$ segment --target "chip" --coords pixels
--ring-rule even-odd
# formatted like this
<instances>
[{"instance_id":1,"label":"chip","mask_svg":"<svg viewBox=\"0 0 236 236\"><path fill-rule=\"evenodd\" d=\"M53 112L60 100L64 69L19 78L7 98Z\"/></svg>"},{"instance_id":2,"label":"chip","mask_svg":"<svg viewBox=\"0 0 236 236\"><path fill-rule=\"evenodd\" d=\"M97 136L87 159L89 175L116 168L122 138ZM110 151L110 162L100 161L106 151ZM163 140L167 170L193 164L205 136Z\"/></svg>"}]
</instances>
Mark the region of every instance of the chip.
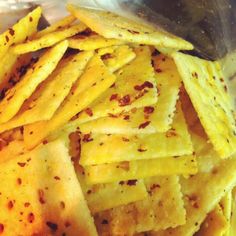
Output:
<instances>
[{"instance_id":1,"label":"chip","mask_svg":"<svg viewBox=\"0 0 236 236\"><path fill-rule=\"evenodd\" d=\"M168 227L173 227L177 225L185 224L185 210L183 206L182 193L181 195L180 187L177 176L171 176L167 177L153 177L145 180L149 193L149 197L147 199L126 205L115 208L111 210L99 213L95 215L95 222L100 233L105 231L111 233L107 235L132 235L136 232L148 231L154 229L164 229ZM102 224L104 221L105 218L109 223L109 225ZM177 211L173 211L174 208Z\"/></svg>"},{"instance_id":2,"label":"chip","mask_svg":"<svg viewBox=\"0 0 236 236\"><path fill-rule=\"evenodd\" d=\"M86 166L85 168L86 180L88 184L105 183L126 180L138 178L137 179L145 178L153 176L181 175L191 175L197 173L197 162L195 156L181 156L179 157L171 157L159 158L148 160L127 161L107 164L96 165Z\"/></svg>"},{"instance_id":3,"label":"chip","mask_svg":"<svg viewBox=\"0 0 236 236\"><path fill-rule=\"evenodd\" d=\"M163 235L171 235L180 236L192 235L199 230L199 228L208 213L213 210L222 197L236 185L236 175L235 171L236 165L236 157L231 157L233 158L223 160L217 165L213 166L204 172L202 171L188 179L181 179L181 188L184 195L186 214L186 224L173 229L169 229L165 231ZM216 158L216 153L210 157L213 159ZM205 165L208 165L208 160L206 160ZM203 155L201 159L206 159Z\"/></svg>"},{"instance_id":4,"label":"chip","mask_svg":"<svg viewBox=\"0 0 236 236\"><path fill-rule=\"evenodd\" d=\"M116 39L108 39L103 37L99 35L90 35L86 37L86 36L81 35L77 35L70 38L68 39L69 43L69 47L76 49L83 50L93 50L106 47L117 45L121 45L125 43L126 42Z\"/></svg>"},{"instance_id":5,"label":"chip","mask_svg":"<svg viewBox=\"0 0 236 236\"><path fill-rule=\"evenodd\" d=\"M84 31L86 28L86 26L84 24L80 23L81 24L74 25L61 30L49 33L39 38L33 39L21 44L19 44L13 47L13 52L16 54L22 54L30 52L33 52L41 49L44 48L50 47L59 42L80 32Z\"/></svg>"},{"instance_id":6,"label":"chip","mask_svg":"<svg viewBox=\"0 0 236 236\"><path fill-rule=\"evenodd\" d=\"M31 95L39 84L47 78L54 69L66 50L68 45L67 41L63 41L52 48L45 53L34 66L33 68L30 68L20 82L16 84L17 85L7 91L6 95L0 103L0 123L3 123L11 119L19 110L24 101Z\"/></svg>"},{"instance_id":7,"label":"chip","mask_svg":"<svg viewBox=\"0 0 236 236\"><path fill-rule=\"evenodd\" d=\"M119 113L130 110L134 108L142 107L150 105L155 104L157 100L156 81L154 75L153 69L151 65L151 53L149 48L145 46L142 46L135 49L136 57L133 61L126 65L114 74L117 76L117 80L115 84L110 88L101 96L90 105L89 108L93 114L92 116L87 112L88 108L80 114L78 118L74 120L72 125L76 127L80 124L97 118Z\"/></svg>"},{"instance_id":8,"label":"chip","mask_svg":"<svg viewBox=\"0 0 236 236\"><path fill-rule=\"evenodd\" d=\"M102 118L97 119L80 125L82 130L90 131L96 133L126 134L125 133L131 134L150 133L161 132L165 132L171 128L171 124L173 120L174 112L176 108L176 104L178 97L179 89L181 82L175 65L172 59L166 57L162 55L154 57L154 66L156 71L157 90L158 88L159 95L157 103L151 106L145 106L144 108L140 108L130 112L125 112L118 115L110 116ZM144 129L140 129L139 125L148 121L150 122L148 126Z\"/></svg>"},{"instance_id":9,"label":"chip","mask_svg":"<svg viewBox=\"0 0 236 236\"><path fill-rule=\"evenodd\" d=\"M128 19L114 14L110 12L98 11L100 10L87 9L71 5L67 5L67 9L76 17L94 31L106 38L113 38L135 43L140 44L154 45L158 45L162 47L191 50L193 48L192 44L167 32L160 28L156 28L132 21Z\"/></svg>"},{"instance_id":10,"label":"chip","mask_svg":"<svg viewBox=\"0 0 236 236\"><path fill-rule=\"evenodd\" d=\"M2 207L0 215L1 228L1 232L7 235L16 235L23 231L25 236L33 234L44 235L56 234L61 235L64 233L68 235L73 235L75 231L80 235L97 235L95 227L87 205L69 157L68 151L60 140L40 147L24 155L18 156L11 160L1 164L0 178L1 182L0 190L1 194L0 203Z\"/></svg>"},{"instance_id":11,"label":"chip","mask_svg":"<svg viewBox=\"0 0 236 236\"><path fill-rule=\"evenodd\" d=\"M47 121L37 122L30 125L25 126L24 133L24 139L27 147L32 148L38 144L54 131L56 130L65 124L75 115L79 112L86 107L98 97L114 83L117 78L108 70L99 57L100 56L95 55L89 62L83 74L75 84L72 89L70 93L67 97L63 103L54 115L51 120Z\"/></svg>"},{"instance_id":12,"label":"chip","mask_svg":"<svg viewBox=\"0 0 236 236\"><path fill-rule=\"evenodd\" d=\"M0 35L0 56L1 60L2 58L6 53L10 46L14 44L21 43L37 31L37 27L40 16L41 18L42 9L41 7L37 7L36 9L31 12L23 18L11 28L10 28L6 31Z\"/></svg>"},{"instance_id":13,"label":"chip","mask_svg":"<svg viewBox=\"0 0 236 236\"><path fill-rule=\"evenodd\" d=\"M179 104L177 109L172 128L165 133L144 134L134 135L129 135L125 134L121 135L113 134L98 134L86 133L82 134L80 164L83 166L93 165L107 163L120 162L125 161L144 160L156 158L163 158L173 156L191 155L193 151L192 144L181 109ZM149 124L145 123L141 128L145 128Z\"/></svg>"},{"instance_id":14,"label":"chip","mask_svg":"<svg viewBox=\"0 0 236 236\"><path fill-rule=\"evenodd\" d=\"M218 204L214 210L209 213L204 221L201 226L199 231L194 235L198 236L220 236L225 235L226 232L228 227L228 223L219 204Z\"/></svg>"},{"instance_id":15,"label":"chip","mask_svg":"<svg viewBox=\"0 0 236 236\"><path fill-rule=\"evenodd\" d=\"M78 54L74 55L59 63L57 67L50 77L41 84L34 93L23 105L21 109L15 117L6 123L0 124L0 132L31 123L38 121L45 120L49 120L63 101L69 92L73 84L78 78L82 73L87 63L94 54L90 51L86 52L82 52ZM45 106L47 108L45 111ZM49 99L50 103L48 104Z\"/></svg>"},{"instance_id":16,"label":"chip","mask_svg":"<svg viewBox=\"0 0 236 236\"><path fill-rule=\"evenodd\" d=\"M232 155L236 150L236 127L233 112L233 106L223 78L222 72L218 63L216 62L211 62L180 53L174 53L173 57L183 80L185 88L190 98L202 124L207 134L215 149L223 159Z\"/></svg>"},{"instance_id":17,"label":"chip","mask_svg":"<svg viewBox=\"0 0 236 236\"><path fill-rule=\"evenodd\" d=\"M105 65L109 68L111 72L114 72L126 65L128 63L132 61L136 56L136 55L132 49L127 45L123 45L119 46L114 46L109 48L112 48L112 52L104 53L105 51L104 49L100 49L98 50L98 54L102 56L101 57ZM106 50L110 50L108 47Z\"/></svg>"},{"instance_id":18,"label":"chip","mask_svg":"<svg viewBox=\"0 0 236 236\"><path fill-rule=\"evenodd\" d=\"M65 17L53 24L46 28L42 30L37 32L37 33L33 35L33 38L39 38L50 33L54 32L69 26L72 23L77 19L72 15L69 15Z\"/></svg>"}]
</instances>

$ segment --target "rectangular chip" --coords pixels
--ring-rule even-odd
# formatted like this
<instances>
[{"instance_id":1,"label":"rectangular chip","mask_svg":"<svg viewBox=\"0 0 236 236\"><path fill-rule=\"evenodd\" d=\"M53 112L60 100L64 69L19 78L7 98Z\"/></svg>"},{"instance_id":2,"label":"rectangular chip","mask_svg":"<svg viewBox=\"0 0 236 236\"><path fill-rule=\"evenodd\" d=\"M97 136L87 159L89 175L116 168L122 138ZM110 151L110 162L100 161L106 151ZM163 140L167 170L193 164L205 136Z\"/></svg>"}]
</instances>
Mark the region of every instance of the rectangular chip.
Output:
<instances>
[{"instance_id":1,"label":"rectangular chip","mask_svg":"<svg viewBox=\"0 0 236 236\"><path fill-rule=\"evenodd\" d=\"M81 139L81 151L80 164L83 166L126 161L131 161L145 159L163 158L173 156L191 155L193 151L192 144L182 112L179 103L178 106L172 127L170 130L165 133L144 134L134 135L101 134L83 133ZM145 123L142 125L142 129L149 124Z\"/></svg>"},{"instance_id":2,"label":"rectangular chip","mask_svg":"<svg viewBox=\"0 0 236 236\"><path fill-rule=\"evenodd\" d=\"M88 9L83 8L72 5L67 5L67 9L76 17L94 31L106 38L113 38L123 40L129 42L140 44L154 45L164 47L170 48L191 50L193 48L192 44L188 42L165 31L159 27L155 28L149 25L136 22L118 15L116 15L110 12L106 12L98 10Z\"/></svg>"},{"instance_id":3,"label":"rectangular chip","mask_svg":"<svg viewBox=\"0 0 236 236\"><path fill-rule=\"evenodd\" d=\"M236 152L236 128L233 105L228 92L219 63L207 61L202 59L181 53L174 53L173 56L178 69L184 83L185 88L197 113L203 127L215 149L222 158L227 158Z\"/></svg>"},{"instance_id":4,"label":"rectangular chip","mask_svg":"<svg viewBox=\"0 0 236 236\"><path fill-rule=\"evenodd\" d=\"M9 90L4 98L0 103L0 123L4 123L14 117L19 110L25 100L28 99L35 90L40 83L42 82L50 75L57 65L57 64L62 57L67 48L68 44L68 41L63 41L50 49L43 54L33 68L29 68L27 72L21 80L13 87Z\"/></svg>"}]
</instances>

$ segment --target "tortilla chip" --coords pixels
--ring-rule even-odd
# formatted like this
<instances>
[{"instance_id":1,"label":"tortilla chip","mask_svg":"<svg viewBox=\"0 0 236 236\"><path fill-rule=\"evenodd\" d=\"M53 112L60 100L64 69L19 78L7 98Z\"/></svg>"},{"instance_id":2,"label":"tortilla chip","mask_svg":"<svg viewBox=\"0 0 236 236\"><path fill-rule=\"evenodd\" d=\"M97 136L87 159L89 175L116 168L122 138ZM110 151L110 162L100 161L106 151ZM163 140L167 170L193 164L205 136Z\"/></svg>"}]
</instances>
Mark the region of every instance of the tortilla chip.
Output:
<instances>
[{"instance_id":1,"label":"tortilla chip","mask_svg":"<svg viewBox=\"0 0 236 236\"><path fill-rule=\"evenodd\" d=\"M17 45L13 47L13 52L16 54L22 54L30 52L33 52L41 49L44 48L50 47L59 42L80 32L84 31L86 28L86 26L84 24L80 23L81 24L74 25L64 29L58 31L52 32L41 37L37 39L30 40L24 43L20 44Z\"/></svg>"},{"instance_id":2,"label":"tortilla chip","mask_svg":"<svg viewBox=\"0 0 236 236\"><path fill-rule=\"evenodd\" d=\"M79 116L77 120L76 118L71 125L75 127L82 123L102 117L110 115L124 112L130 110L134 108L142 107L154 104L157 100L156 81L154 77L154 73L151 64L151 53L149 47L142 46L135 49L136 57L133 61L126 65L114 74L117 76L117 80L115 84L110 88L89 106L89 108L93 114L92 116L86 112L88 110L83 111Z\"/></svg>"},{"instance_id":3,"label":"tortilla chip","mask_svg":"<svg viewBox=\"0 0 236 236\"><path fill-rule=\"evenodd\" d=\"M37 33L33 35L33 38L39 38L50 33L57 31L65 27L67 27L77 19L72 15L69 15L65 17L58 21L46 28L42 30L37 32Z\"/></svg>"},{"instance_id":4,"label":"tortilla chip","mask_svg":"<svg viewBox=\"0 0 236 236\"><path fill-rule=\"evenodd\" d=\"M191 50L194 47L190 43L167 32L162 29L158 28L151 27L150 25L144 25L114 14L110 12L106 12L97 10L83 8L72 5L67 5L67 9L76 17L94 31L106 38L113 38L139 44L156 45L163 47L172 48Z\"/></svg>"},{"instance_id":5,"label":"tortilla chip","mask_svg":"<svg viewBox=\"0 0 236 236\"><path fill-rule=\"evenodd\" d=\"M14 44L21 43L37 31L37 27L40 16L41 18L42 8L38 7L35 9L23 18L11 28L10 28L6 31L0 35L0 56L1 60L5 53L6 54L9 47Z\"/></svg>"},{"instance_id":6,"label":"tortilla chip","mask_svg":"<svg viewBox=\"0 0 236 236\"><path fill-rule=\"evenodd\" d=\"M120 115L101 118L80 125L81 129L86 131L95 133L128 134L152 133L159 132L165 132L170 129L172 123L180 86L181 85L181 81L174 63L173 60L162 55L154 57L154 66L157 72L156 73L157 88L159 93L159 95L157 103L151 106L148 106L134 110L135 111L121 113ZM151 123L144 129L139 129L139 125L148 121Z\"/></svg>"},{"instance_id":7,"label":"tortilla chip","mask_svg":"<svg viewBox=\"0 0 236 236\"><path fill-rule=\"evenodd\" d=\"M172 157L158 158L150 160L141 160L125 162L121 162L106 164L86 166L85 168L86 180L88 184L106 183L125 180L133 179L137 178L138 179L145 178L153 176L181 175L189 175L196 174L198 169L197 168L197 162L195 156L183 156L179 157Z\"/></svg>"},{"instance_id":8,"label":"tortilla chip","mask_svg":"<svg viewBox=\"0 0 236 236\"><path fill-rule=\"evenodd\" d=\"M112 53L107 53L103 54L102 52L106 51L104 50L98 50L98 54L102 56L101 57L105 65L109 68L111 72L114 72L126 65L128 63L132 61L136 56L136 55L132 49L127 45L123 45L119 46L114 46L109 48L112 48ZM109 50L108 48L107 50Z\"/></svg>"},{"instance_id":9,"label":"tortilla chip","mask_svg":"<svg viewBox=\"0 0 236 236\"><path fill-rule=\"evenodd\" d=\"M19 110L24 101L32 94L39 84L47 78L54 69L66 50L68 45L67 41L63 41L52 48L45 53L38 61L33 68L30 68L20 82L16 84L13 88L9 90L4 98L0 103L0 123L3 123L11 119Z\"/></svg>"},{"instance_id":10,"label":"tortilla chip","mask_svg":"<svg viewBox=\"0 0 236 236\"><path fill-rule=\"evenodd\" d=\"M121 135L113 134L98 134L86 133L82 134L80 164L84 166L108 163L149 159L158 158L163 158L173 156L191 155L193 151L192 144L182 112L179 104L178 106L172 128L172 129L165 133L144 134L136 135L129 135L125 134ZM141 128L146 128L144 124Z\"/></svg>"},{"instance_id":11,"label":"tortilla chip","mask_svg":"<svg viewBox=\"0 0 236 236\"><path fill-rule=\"evenodd\" d=\"M215 149L223 159L232 155L236 150L236 128L233 110L233 106L225 83L224 82L222 73L220 66L217 62L211 62L180 53L174 53L173 57L183 80L185 88L190 98L202 124L207 134Z\"/></svg>"},{"instance_id":12,"label":"tortilla chip","mask_svg":"<svg viewBox=\"0 0 236 236\"><path fill-rule=\"evenodd\" d=\"M38 144L42 141L49 135L60 127L66 124L72 117L85 108L98 97L114 83L116 79L114 75L110 73L99 57L100 56L95 55L90 61L86 67L85 71L73 87L72 90L63 103L54 115L51 120L47 121L37 122L30 125L25 126L24 133L24 139L27 147L32 148Z\"/></svg>"},{"instance_id":13,"label":"tortilla chip","mask_svg":"<svg viewBox=\"0 0 236 236\"><path fill-rule=\"evenodd\" d=\"M228 223L219 204L218 204L215 209L208 214L206 218L202 224L200 230L194 235L197 236L223 236L227 230L228 226Z\"/></svg>"},{"instance_id":14,"label":"tortilla chip","mask_svg":"<svg viewBox=\"0 0 236 236\"><path fill-rule=\"evenodd\" d=\"M64 233L68 235L84 235L97 235L95 227L80 186L77 179L66 148L61 140L45 145L41 146L31 152L21 156L18 156L11 160L1 164L0 178L1 182L0 190L1 194L0 202L2 207L0 214L1 230L7 235L18 235L22 232L25 236L34 234L41 235L48 235L52 234L61 235Z\"/></svg>"},{"instance_id":15,"label":"tortilla chip","mask_svg":"<svg viewBox=\"0 0 236 236\"><path fill-rule=\"evenodd\" d=\"M126 205L115 208L111 210L99 213L95 215L95 222L99 233L105 231L111 233L107 235L132 235L136 232L139 232L151 230L154 228L157 229L164 228L179 225L185 223L185 210L183 206L182 193L181 195L180 186L178 182L178 177L174 176L168 177L155 177L145 180L149 192L149 196L147 199ZM109 225L104 225L104 219L108 221ZM177 211L173 211L174 208Z\"/></svg>"},{"instance_id":16,"label":"tortilla chip","mask_svg":"<svg viewBox=\"0 0 236 236\"><path fill-rule=\"evenodd\" d=\"M99 35L90 35L86 37L78 35L68 39L69 43L69 47L76 49L83 50L93 50L97 49L111 46L124 44L126 42L116 39L108 39L103 37Z\"/></svg>"},{"instance_id":17,"label":"tortilla chip","mask_svg":"<svg viewBox=\"0 0 236 236\"><path fill-rule=\"evenodd\" d=\"M38 121L51 119L53 115L68 94L73 84L78 78L82 73L87 63L94 54L90 51L86 52L82 52L70 57L58 64L57 68L55 70L46 81L44 81L31 97L23 104L22 108L15 117L6 123L0 124L0 132L31 123ZM45 111L45 106L47 108ZM50 103L47 102L50 100Z\"/></svg>"}]
</instances>

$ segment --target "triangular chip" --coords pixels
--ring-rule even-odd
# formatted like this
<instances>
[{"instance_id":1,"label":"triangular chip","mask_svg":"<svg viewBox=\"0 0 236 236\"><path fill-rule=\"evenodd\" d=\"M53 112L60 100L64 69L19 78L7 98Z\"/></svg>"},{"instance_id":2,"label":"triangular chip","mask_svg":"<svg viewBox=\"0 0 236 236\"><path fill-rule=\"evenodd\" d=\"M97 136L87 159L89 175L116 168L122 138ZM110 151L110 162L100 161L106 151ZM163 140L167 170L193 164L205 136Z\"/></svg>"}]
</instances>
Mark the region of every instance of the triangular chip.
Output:
<instances>
[{"instance_id":1,"label":"triangular chip","mask_svg":"<svg viewBox=\"0 0 236 236\"><path fill-rule=\"evenodd\" d=\"M116 78L106 67L101 60L98 55L95 55L89 62L85 70L85 71L76 83L74 87L63 103L54 115L51 120L42 122L37 122L31 125L25 126L24 133L24 139L27 147L32 148L38 144L54 131L64 125L74 116L83 109L84 109L92 102L98 97L106 90L115 82Z\"/></svg>"},{"instance_id":2,"label":"triangular chip","mask_svg":"<svg viewBox=\"0 0 236 236\"><path fill-rule=\"evenodd\" d=\"M9 90L4 98L0 103L0 123L3 123L11 119L19 110L24 101L32 94L38 85L48 77L55 68L57 64L62 57L67 48L68 45L67 41L63 41L47 51L44 54L34 66L33 68L30 68L20 82L17 83L14 87Z\"/></svg>"},{"instance_id":3,"label":"triangular chip","mask_svg":"<svg viewBox=\"0 0 236 236\"><path fill-rule=\"evenodd\" d=\"M92 103L89 107L90 112L88 112L88 109L84 111L80 114L78 119L74 120L72 125L76 126L87 121L114 114L119 113L130 110L133 108L136 108L151 105L156 103L157 99L156 82L153 69L151 65L151 53L149 47L144 46L140 46L135 49L136 56L135 59L115 73L117 80L115 84L110 88L100 97Z\"/></svg>"},{"instance_id":4,"label":"triangular chip","mask_svg":"<svg viewBox=\"0 0 236 236\"><path fill-rule=\"evenodd\" d=\"M40 147L22 156L18 156L7 162L1 164L0 176L1 184L0 189L1 195L0 202L1 206L0 219L0 229L3 235L34 235L64 235L97 235L94 224L75 173L67 150L62 141L57 141Z\"/></svg>"},{"instance_id":5,"label":"triangular chip","mask_svg":"<svg viewBox=\"0 0 236 236\"><path fill-rule=\"evenodd\" d=\"M58 64L58 66L55 70L46 81L44 81L31 97L23 104L22 108L15 117L6 123L0 124L0 132L31 123L38 121L45 120L49 120L63 101L69 92L73 84L78 78L82 73L87 63L93 55L91 51L89 52L82 52L70 57ZM50 103L48 102L50 99ZM44 108L47 107L47 109Z\"/></svg>"},{"instance_id":6,"label":"triangular chip","mask_svg":"<svg viewBox=\"0 0 236 236\"><path fill-rule=\"evenodd\" d=\"M85 166L86 181L90 184L103 183L113 182L117 181L133 179L137 178L138 179L145 178L153 176L181 175L191 175L197 173L197 164L195 156L181 156L179 157L171 157L159 158L148 160L141 160L121 162L107 164L93 165L89 166Z\"/></svg>"},{"instance_id":7,"label":"triangular chip","mask_svg":"<svg viewBox=\"0 0 236 236\"><path fill-rule=\"evenodd\" d=\"M126 133L130 134L149 133L161 132L165 132L170 129L171 123L172 123L180 86L181 85L181 81L174 63L173 60L162 55L154 56L154 67L156 71L156 75L157 87L159 95L157 103L151 106L146 106L142 108L137 109L130 112L125 112L118 115L111 116L97 119L93 121L85 123L81 125L82 130L90 131L96 133L112 133L110 134L118 133L122 134ZM139 129L139 125L148 121L149 125L144 129Z\"/></svg>"},{"instance_id":8,"label":"triangular chip","mask_svg":"<svg viewBox=\"0 0 236 236\"><path fill-rule=\"evenodd\" d=\"M58 31L52 32L43 36L39 38L33 39L21 44L19 44L13 47L13 52L16 54L22 54L30 52L33 52L41 49L44 48L50 47L59 42L80 32L84 31L86 28L86 26L84 24L80 23L81 24L74 25L63 29Z\"/></svg>"},{"instance_id":9,"label":"triangular chip","mask_svg":"<svg viewBox=\"0 0 236 236\"><path fill-rule=\"evenodd\" d=\"M170 176L168 177L155 177L145 180L149 194L147 199L119 207L115 208L111 210L99 213L95 217L95 222L97 226L99 233L106 232L110 232L106 235L134 235L135 232L139 232L146 231L154 229L164 229L168 227L173 227L177 225L185 224L185 210L183 206L182 193L181 195L180 186L178 182L178 177L174 176ZM103 224L105 219L109 224Z\"/></svg>"},{"instance_id":10,"label":"triangular chip","mask_svg":"<svg viewBox=\"0 0 236 236\"><path fill-rule=\"evenodd\" d=\"M204 60L188 55L181 53L174 53L173 57L183 80L185 88L189 96L203 126L207 134L215 149L223 159L232 155L236 150L236 128L233 110L233 106L224 80L220 66L217 62L212 62Z\"/></svg>"},{"instance_id":11,"label":"triangular chip","mask_svg":"<svg viewBox=\"0 0 236 236\"><path fill-rule=\"evenodd\" d=\"M134 135L129 135L125 134L121 135L113 134L96 134L86 133L82 134L80 164L84 166L107 163L145 159L161 158L173 156L189 155L193 152L191 139L181 110L180 105L178 105L172 128L165 133L144 134ZM148 124L144 123L141 128L145 128Z\"/></svg>"},{"instance_id":12,"label":"triangular chip","mask_svg":"<svg viewBox=\"0 0 236 236\"><path fill-rule=\"evenodd\" d=\"M167 47L179 49L193 49L193 47L190 43L167 32L159 28L157 29L153 27L139 23L133 21L123 17L114 14L110 12L106 12L98 10L87 9L70 5L66 6L70 12L94 31L106 38L114 38L122 40L139 44L158 45L163 47Z\"/></svg>"},{"instance_id":13,"label":"triangular chip","mask_svg":"<svg viewBox=\"0 0 236 236\"><path fill-rule=\"evenodd\" d=\"M39 38L43 36L52 32L57 31L63 28L68 26L73 23L76 19L73 15L69 15L65 17L54 23L46 28L42 30L37 32L37 33L33 35L33 38Z\"/></svg>"},{"instance_id":14,"label":"triangular chip","mask_svg":"<svg viewBox=\"0 0 236 236\"><path fill-rule=\"evenodd\" d=\"M17 43L21 43L37 31L37 27L40 16L41 18L42 8L38 7L35 9L23 18L18 22L11 28L10 28L2 34L0 36L0 57L2 60L2 57L7 51L10 46Z\"/></svg>"},{"instance_id":15,"label":"triangular chip","mask_svg":"<svg viewBox=\"0 0 236 236\"><path fill-rule=\"evenodd\" d=\"M108 39L103 37L99 35L90 35L86 37L84 36L77 35L73 37L68 39L69 43L69 47L76 49L83 50L93 50L97 49L111 46L124 44L126 42L116 39Z\"/></svg>"}]
</instances>

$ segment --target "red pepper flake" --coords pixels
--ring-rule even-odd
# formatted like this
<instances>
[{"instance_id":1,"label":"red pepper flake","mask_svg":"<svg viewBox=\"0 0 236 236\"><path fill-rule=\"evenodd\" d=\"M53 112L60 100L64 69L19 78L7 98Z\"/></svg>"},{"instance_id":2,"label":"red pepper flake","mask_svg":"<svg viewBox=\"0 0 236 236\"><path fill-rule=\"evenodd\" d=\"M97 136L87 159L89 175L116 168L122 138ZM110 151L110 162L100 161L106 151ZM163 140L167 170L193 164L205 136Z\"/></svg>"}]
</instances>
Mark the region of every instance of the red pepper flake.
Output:
<instances>
[{"instance_id":1,"label":"red pepper flake","mask_svg":"<svg viewBox=\"0 0 236 236\"><path fill-rule=\"evenodd\" d=\"M136 178L135 180L129 180L127 181L127 185L131 186L135 186L137 182Z\"/></svg>"},{"instance_id":2,"label":"red pepper flake","mask_svg":"<svg viewBox=\"0 0 236 236\"><path fill-rule=\"evenodd\" d=\"M33 213L29 213L27 218L29 223L33 223L35 219L35 217Z\"/></svg>"},{"instance_id":3,"label":"red pepper flake","mask_svg":"<svg viewBox=\"0 0 236 236\"><path fill-rule=\"evenodd\" d=\"M139 85L135 85L134 88L135 90L140 91L144 89L145 88L153 88L154 87L152 83L148 81L145 81L143 84Z\"/></svg>"},{"instance_id":4,"label":"red pepper flake","mask_svg":"<svg viewBox=\"0 0 236 236\"><path fill-rule=\"evenodd\" d=\"M21 167L23 167L27 164L22 162L21 162L17 162L17 164Z\"/></svg>"},{"instance_id":5,"label":"red pepper flake","mask_svg":"<svg viewBox=\"0 0 236 236\"><path fill-rule=\"evenodd\" d=\"M3 233L4 231L4 226L1 222L0 224L0 233Z\"/></svg>"},{"instance_id":6,"label":"red pepper flake","mask_svg":"<svg viewBox=\"0 0 236 236\"><path fill-rule=\"evenodd\" d=\"M17 178L17 184L20 185L22 184L22 179L21 178Z\"/></svg>"},{"instance_id":7,"label":"red pepper flake","mask_svg":"<svg viewBox=\"0 0 236 236\"><path fill-rule=\"evenodd\" d=\"M129 115L125 115L123 119L125 120L129 120L130 118L130 116Z\"/></svg>"},{"instance_id":8,"label":"red pepper flake","mask_svg":"<svg viewBox=\"0 0 236 236\"><path fill-rule=\"evenodd\" d=\"M163 71L159 68L157 68L154 70L158 73L161 73Z\"/></svg>"},{"instance_id":9,"label":"red pepper flake","mask_svg":"<svg viewBox=\"0 0 236 236\"><path fill-rule=\"evenodd\" d=\"M140 124L138 128L141 129L143 129L147 127L150 123L150 121L147 121L145 122L141 124Z\"/></svg>"},{"instance_id":10,"label":"red pepper flake","mask_svg":"<svg viewBox=\"0 0 236 236\"><path fill-rule=\"evenodd\" d=\"M115 100L119 99L118 98L118 94L112 94L110 98L110 101Z\"/></svg>"},{"instance_id":11,"label":"red pepper flake","mask_svg":"<svg viewBox=\"0 0 236 236\"><path fill-rule=\"evenodd\" d=\"M152 56L158 56L160 54L157 49L154 49L153 53L152 51Z\"/></svg>"},{"instance_id":12,"label":"red pepper flake","mask_svg":"<svg viewBox=\"0 0 236 236\"><path fill-rule=\"evenodd\" d=\"M9 42L9 37L7 35L5 36L6 42Z\"/></svg>"},{"instance_id":13,"label":"red pepper flake","mask_svg":"<svg viewBox=\"0 0 236 236\"><path fill-rule=\"evenodd\" d=\"M177 136L176 131L173 127L171 130L170 128L170 130L166 132L166 137L169 138L167 137Z\"/></svg>"},{"instance_id":14,"label":"red pepper flake","mask_svg":"<svg viewBox=\"0 0 236 236\"><path fill-rule=\"evenodd\" d=\"M107 53L101 56L102 61L103 60L106 60L112 58L113 57L112 54L108 53Z\"/></svg>"},{"instance_id":15,"label":"red pepper flake","mask_svg":"<svg viewBox=\"0 0 236 236\"><path fill-rule=\"evenodd\" d=\"M155 190L154 189L162 187L158 184L153 184L150 188L151 191Z\"/></svg>"},{"instance_id":16,"label":"red pepper flake","mask_svg":"<svg viewBox=\"0 0 236 236\"><path fill-rule=\"evenodd\" d=\"M51 230L55 232L56 230L57 232L58 227L59 226L55 223L48 221L47 220L46 224Z\"/></svg>"},{"instance_id":17,"label":"red pepper flake","mask_svg":"<svg viewBox=\"0 0 236 236\"><path fill-rule=\"evenodd\" d=\"M11 36L14 36L15 32L12 28L9 28L9 32Z\"/></svg>"},{"instance_id":18,"label":"red pepper flake","mask_svg":"<svg viewBox=\"0 0 236 236\"><path fill-rule=\"evenodd\" d=\"M43 142L43 145L45 145L49 142L47 140L43 140L42 144Z\"/></svg>"},{"instance_id":19,"label":"red pepper flake","mask_svg":"<svg viewBox=\"0 0 236 236\"><path fill-rule=\"evenodd\" d=\"M86 114L88 114L91 118L93 116L93 112L92 109L88 108L85 109Z\"/></svg>"},{"instance_id":20,"label":"red pepper flake","mask_svg":"<svg viewBox=\"0 0 236 236\"><path fill-rule=\"evenodd\" d=\"M25 206L26 208L30 206L30 203L29 202L25 202L24 204L24 208Z\"/></svg>"},{"instance_id":21,"label":"red pepper flake","mask_svg":"<svg viewBox=\"0 0 236 236\"><path fill-rule=\"evenodd\" d=\"M131 102L130 95L126 95L124 96L118 100L119 104L119 106L126 106L131 104Z\"/></svg>"},{"instance_id":22,"label":"red pepper flake","mask_svg":"<svg viewBox=\"0 0 236 236\"><path fill-rule=\"evenodd\" d=\"M120 185L124 185L125 183L125 181L120 181L119 183Z\"/></svg>"},{"instance_id":23,"label":"red pepper flake","mask_svg":"<svg viewBox=\"0 0 236 236\"><path fill-rule=\"evenodd\" d=\"M113 83L110 87L110 88L114 88L115 87L115 83Z\"/></svg>"},{"instance_id":24,"label":"red pepper flake","mask_svg":"<svg viewBox=\"0 0 236 236\"><path fill-rule=\"evenodd\" d=\"M33 19L30 15L29 20L31 23L33 20Z\"/></svg>"},{"instance_id":25,"label":"red pepper flake","mask_svg":"<svg viewBox=\"0 0 236 236\"><path fill-rule=\"evenodd\" d=\"M150 114L154 112L154 107L150 106L146 106L145 108L144 106L144 113L149 114Z\"/></svg>"},{"instance_id":26,"label":"red pepper flake","mask_svg":"<svg viewBox=\"0 0 236 236\"><path fill-rule=\"evenodd\" d=\"M128 138L122 137L122 140L125 142L129 142L130 140Z\"/></svg>"},{"instance_id":27,"label":"red pepper flake","mask_svg":"<svg viewBox=\"0 0 236 236\"><path fill-rule=\"evenodd\" d=\"M58 176L54 176L55 181L56 180L60 180L60 177Z\"/></svg>"},{"instance_id":28,"label":"red pepper flake","mask_svg":"<svg viewBox=\"0 0 236 236\"><path fill-rule=\"evenodd\" d=\"M14 206L14 205L13 201L9 201L7 205L9 210L11 210Z\"/></svg>"},{"instance_id":29,"label":"red pepper flake","mask_svg":"<svg viewBox=\"0 0 236 236\"><path fill-rule=\"evenodd\" d=\"M144 149L140 148L136 150L140 151L138 152L144 152L148 150L146 149Z\"/></svg>"},{"instance_id":30,"label":"red pepper flake","mask_svg":"<svg viewBox=\"0 0 236 236\"><path fill-rule=\"evenodd\" d=\"M109 224L109 221L107 219L103 219L101 223L102 224Z\"/></svg>"},{"instance_id":31,"label":"red pepper flake","mask_svg":"<svg viewBox=\"0 0 236 236\"><path fill-rule=\"evenodd\" d=\"M45 204L46 203L44 194L44 190L40 189L38 191L38 199L41 204Z\"/></svg>"},{"instance_id":32,"label":"red pepper flake","mask_svg":"<svg viewBox=\"0 0 236 236\"><path fill-rule=\"evenodd\" d=\"M85 142L89 142L93 141L93 138L91 138L91 133L87 133L89 134L84 134L82 141Z\"/></svg>"}]
</instances>

